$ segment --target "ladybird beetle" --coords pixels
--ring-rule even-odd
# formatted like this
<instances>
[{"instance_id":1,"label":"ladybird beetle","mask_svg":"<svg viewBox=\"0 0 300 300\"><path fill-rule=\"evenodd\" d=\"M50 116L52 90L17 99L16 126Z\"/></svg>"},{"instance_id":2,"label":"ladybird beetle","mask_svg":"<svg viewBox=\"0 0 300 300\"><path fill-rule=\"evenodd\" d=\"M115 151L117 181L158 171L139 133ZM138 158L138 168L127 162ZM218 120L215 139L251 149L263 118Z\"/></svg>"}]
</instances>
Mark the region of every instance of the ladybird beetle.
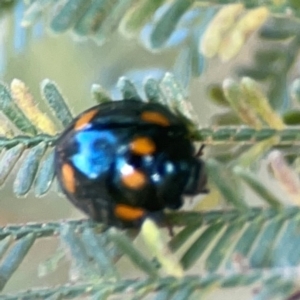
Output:
<instances>
[{"instance_id":1,"label":"ladybird beetle","mask_svg":"<svg viewBox=\"0 0 300 300\"><path fill-rule=\"evenodd\" d=\"M158 103L147 103L132 99L106 102L91 108L80 114L66 129L57 141L55 152L55 165L57 177L63 191L71 202L94 220L119 227L138 226L145 216L163 214L164 208L177 209L183 205L183 195L195 195L205 191L206 179L203 161L195 153L186 124L176 115L172 113L169 109Z\"/></svg>"}]
</instances>

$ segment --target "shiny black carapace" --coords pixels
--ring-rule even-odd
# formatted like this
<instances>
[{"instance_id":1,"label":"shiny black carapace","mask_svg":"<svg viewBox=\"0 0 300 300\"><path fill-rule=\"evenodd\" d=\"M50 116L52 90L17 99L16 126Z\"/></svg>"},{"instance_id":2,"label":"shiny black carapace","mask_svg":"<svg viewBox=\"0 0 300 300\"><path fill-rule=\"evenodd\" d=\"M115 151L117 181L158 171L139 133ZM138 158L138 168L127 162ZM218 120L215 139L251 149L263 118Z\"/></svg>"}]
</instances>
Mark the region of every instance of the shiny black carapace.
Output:
<instances>
[{"instance_id":1,"label":"shiny black carapace","mask_svg":"<svg viewBox=\"0 0 300 300\"><path fill-rule=\"evenodd\" d=\"M167 108L157 103L146 103L131 99L127 100L106 102L91 108L79 115L66 129L58 140L55 152L55 162L56 174L61 185L63 191L71 202L95 220L116 226L138 226L145 216L162 212L165 208L174 209L180 208L183 203L183 195L195 195L205 191L206 178L203 161L197 156L186 125L182 120Z\"/></svg>"}]
</instances>

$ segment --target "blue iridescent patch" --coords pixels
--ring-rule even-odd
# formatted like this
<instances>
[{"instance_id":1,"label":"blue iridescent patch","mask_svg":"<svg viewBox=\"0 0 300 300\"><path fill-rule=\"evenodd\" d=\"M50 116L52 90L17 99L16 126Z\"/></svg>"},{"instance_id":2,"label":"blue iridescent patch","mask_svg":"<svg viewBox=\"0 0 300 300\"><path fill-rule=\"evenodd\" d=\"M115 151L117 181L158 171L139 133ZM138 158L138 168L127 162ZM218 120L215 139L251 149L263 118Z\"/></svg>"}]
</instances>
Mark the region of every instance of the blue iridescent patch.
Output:
<instances>
[{"instance_id":1,"label":"blue iridescent patch","mask_svg":"<svg viewBox=\"0 0 300 300\"><path fill-rule=\"evenodd\" d=\"M71 160L75 167L88 177L92 179L96 178L101 174L108 171L112 162L114 158L115 148L117 142L113 134L108 131L103 131L91 130L89 131L82 131L77 133L75 139L78 144L78 152L72 156Z\"/></svg>"}]
</instances>

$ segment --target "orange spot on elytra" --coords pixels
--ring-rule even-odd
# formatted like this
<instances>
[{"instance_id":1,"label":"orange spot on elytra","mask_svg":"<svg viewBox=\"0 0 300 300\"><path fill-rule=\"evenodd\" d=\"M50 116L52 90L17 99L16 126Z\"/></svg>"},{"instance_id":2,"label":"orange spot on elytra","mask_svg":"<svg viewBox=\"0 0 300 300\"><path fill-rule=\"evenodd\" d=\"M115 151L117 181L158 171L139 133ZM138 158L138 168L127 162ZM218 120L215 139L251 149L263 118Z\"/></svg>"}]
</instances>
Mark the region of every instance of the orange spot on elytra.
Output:
<instances>
[{"instance_id":1,"label":"orange spot on elytra","mask_svg":"<svg viewBox=\"0 0 300 300\"><path fill-rule=\"evenodd\" d=\"M139 189L143 187L146 184L147 180L145 175L143 172L136 170L132 170L131 172L127 174L123 174L121 178L123 184L128 188L135 189Z\"/></svg>"},{"instance_id":2,"label":"orange spot on elytra","mask_svg":"<svg viewBox=\"0 0 300 300\"><path fill-rule=\"evenodd\" d=\"M83 114L76 122L74 126L74 130L81 130L87 125L88 125L92 118L98 113L98 109L94 109L88 112Z\"/></svg>"},{"instance_id":3,"label":"orange spot on elytra","mask_svg":"<svg viewBox=\"0 0 300 300\"><path fill-rule=\"evenodd\" d=\"M133 152L139 155L147 155L153 153L155 150L155 146L154 142L150 139L146 137L139 137L135 139L130 143L130 147L132 151Z\"/></svg>"},{"instance_id":4,"label":"orange spot on elytra","mask_svg":"<svg viewBox=\"0 0 300 300\"><path fill-rule=\"evenodd\" d=\"M74 170L72 166L66 163L62 166L62 181L65 188L69 193L74 193L75 191L76 186L75 185L75 177Z\"/></svg>"},{"instance_id":5,"label":"orange spot on elytra","mask_svg":"<svg viewBox=\"0 0 300 300\"><path fill-rule=\"evenodd\" d=\"M133 221L139 219L144 216L145 212L142 208L129 206L130 205L121 204L119 204L115 206L114 213L116 217L122 220L127 221Z\"/></svg>"},{"instance_id":6,"label":"orange spot on elytra","mask_svg":"<svg viewBox=\"0 0 300 300\"><path fill-rule=\"evenodd\" d=\"M164 116L160 113L151 111L145 111L147 112L143 112L141 116L142 120L152 123L154 123L158 125L165 126L169 126L170 124L169 120Z\"/></svg>"}]
</instances>

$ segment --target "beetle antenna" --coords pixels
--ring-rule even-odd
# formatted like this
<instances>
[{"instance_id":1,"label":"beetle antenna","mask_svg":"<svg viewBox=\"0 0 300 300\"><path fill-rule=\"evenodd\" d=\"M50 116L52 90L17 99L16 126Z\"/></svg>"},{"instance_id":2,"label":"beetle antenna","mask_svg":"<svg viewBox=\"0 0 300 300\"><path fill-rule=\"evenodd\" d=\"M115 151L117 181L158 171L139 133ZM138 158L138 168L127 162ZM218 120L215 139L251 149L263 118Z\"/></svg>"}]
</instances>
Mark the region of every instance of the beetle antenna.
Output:
<instances>
[{"instance_id":1,"label":"beetle antenna","mask_svg":"<svg viewBox=\"0 0 300 300\"><path fill-rule=\"evenodd\" d=\"M196 156L197 157L201 157L203 154L203 149L205 148L205 144L202 144L199 149L196 153L195 157Z\"/></svg>"}]
</instances>

